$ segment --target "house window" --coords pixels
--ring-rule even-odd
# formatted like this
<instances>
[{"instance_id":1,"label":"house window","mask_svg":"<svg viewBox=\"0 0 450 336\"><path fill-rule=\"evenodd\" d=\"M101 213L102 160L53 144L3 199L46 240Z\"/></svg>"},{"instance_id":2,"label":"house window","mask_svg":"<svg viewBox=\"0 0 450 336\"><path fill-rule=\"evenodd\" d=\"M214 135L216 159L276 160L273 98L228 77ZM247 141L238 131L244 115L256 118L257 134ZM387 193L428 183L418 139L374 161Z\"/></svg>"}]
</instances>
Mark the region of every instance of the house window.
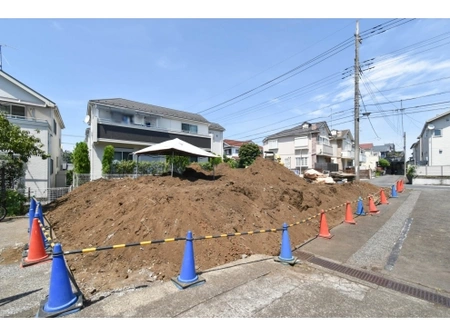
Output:
<instances>
[{"instance_id":1,"label":"house window","mask_svg":"<svg viewBox=\"0 0 450 336\"><path fill-rule=\"evenodd\" d=\"M440 129L435 129L434 132L434 137L438 137L442 136L442 130Z\"/></svg>"},{"instance_id":2,"label":"house window","mask_svg":"<svg viewBox=\"0 0 450 336\"><path fill-rule=\"evenodd\" d=\"M10 105L4 105L0 104L0 113L10 114Z\"/></svg>"},{"instance_id":3,"label":"house window","mask_svg":"<svg viewBox=\"0 0 450 336\"><path fill-rule=\"evenodd\" d=\"M269 140L268 143L268 148L271 149L276 149L278 148L278 144L276 139L274 140Z\"/></svg>"},{"instance_id":4,"label":"house window","mask_svg":"<svg viewBox=\"0 0 450 336\"><path fill-rule=\"evenodd\" d=\"M54 168L53 166L54 164L53 159L50 159L50 174L51 176L54 172Z\"/></svg>"},{"instance_id":5,"label":"house window","mask_svg":"<svg viewBox=\"0 0 450 336\"><path fill-rule=\"evenodd\" d=\"M226 150L225 148L225 155L227 155L231 156L231 148L227 148Z\"/></svg>"},{"instance_id":6,"label":"house window","mask_svg":"<svg viewBox=\"0 0 450 336\"><path fill-rule=\"evenodd\" d=\"M303 147L308 146L308 139L305 135L304 137L298 137L294 139L294 146L297 147Z\"/></svg>"},{"instance_id":7,"label":"house window","mask_svg":"<svg viewBox=\"0 0 450 336\"><path fill-rule=\"evenodd\" d=\"M296 167L307 167L308 165L308 157L296 157Z\"/></svg>"},{"instance_id":8,"label":"house window","mask_svg":"<svg viewBox=\"0 0 450 336\"><path fill-rule=\"evenodd\" d=\"M184 123L182 123L182 131L184 132L197 134L198 133L198 129L197 125L193 125Z\"/></svg>"},{"instance_id":9,"label":"house window","mask_svg":"<svg viewBox=\"0 0 450 336\"><path fill-rule=\"evenodd\" d=\"M318 142L319 144L330 145L330 141L329 138L328 138L324 136L319 135L318 138Z\"/></svg>"},{"instance_id":10,"label":"house window","mask_svg":"<svg viewBox=\"0 0 450 336\"><path fill-rule=\"evenodd\" d=\"M23 106L12 105L11 110L11 115L25 118L25 107Z\"/></svg>"},{"instance_id":11,"label":"house window","mask_svg":"<svg viewBox=\"0 0 450 336\"><path fill-rule=\"evenodd\" d=\"M55 136L57 133L57 126L55 118L53 121L53 129Z\"/></svg>"},{"instance_id":12,"label":"house window","mask_svg":"<svg viewBox=\"0 0 450 336\"><path fill-rule=\"evenodd\" d=\"M115 151L114 154L114 160L121 161L133 160L132 151Z\"/></svg>"}]
</instances>

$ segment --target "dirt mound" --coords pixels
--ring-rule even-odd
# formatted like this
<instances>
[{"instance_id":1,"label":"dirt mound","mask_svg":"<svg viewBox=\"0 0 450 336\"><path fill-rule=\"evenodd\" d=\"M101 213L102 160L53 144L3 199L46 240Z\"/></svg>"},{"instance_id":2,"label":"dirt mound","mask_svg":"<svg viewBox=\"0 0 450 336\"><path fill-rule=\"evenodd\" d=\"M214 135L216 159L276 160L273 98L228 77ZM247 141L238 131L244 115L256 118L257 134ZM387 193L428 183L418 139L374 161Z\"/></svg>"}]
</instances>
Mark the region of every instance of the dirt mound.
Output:
<instances>
[{"instance_id":1,"label":"dirt mound","mask_svg":"<svg viewBox=\"0 0 450 336\"><path fill-rule=\"evenodd\" d=\"M295 224L288 229L292 246L298 245L317 235L319 230L319 217L305 222L301 221L330 208L372 194L378 194L380 188L367 182L327 185L311 184L275 162L258 158L248 169L232 169L225 164L218 165L213 173L204 171L196 164L192 164L182 176L143 176L136 179L100 179L83 185L44 208L45 214L55 233L55 241L61 242L64 251L72 251L87 248L108 246L183 237L191 230L194 237L282 228L282 223ZM68 254L66 258L78 284L87 298L98 292L108 291L128 286L148 285L154 280L167 280L179 274L184 250L184 241L176 241L84 253ZM198 272L239 259L244 255L258 254L279 255L281 232L276 232L212 239L195 240L195 261ZM343 222L345 211L344 206L326 213L329 229Z\"/></svg>"}]
</instances>

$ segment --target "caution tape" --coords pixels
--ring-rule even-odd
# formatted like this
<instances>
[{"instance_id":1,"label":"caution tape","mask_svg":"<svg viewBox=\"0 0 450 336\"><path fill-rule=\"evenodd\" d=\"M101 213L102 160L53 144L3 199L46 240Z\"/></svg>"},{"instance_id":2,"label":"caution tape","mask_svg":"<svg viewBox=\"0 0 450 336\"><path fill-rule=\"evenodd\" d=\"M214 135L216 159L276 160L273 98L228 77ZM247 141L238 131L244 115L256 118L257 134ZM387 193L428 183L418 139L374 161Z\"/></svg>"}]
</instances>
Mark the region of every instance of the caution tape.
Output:
<instances>
[{"instance_id":1,"label":"caution tape","mask_svg":"<svg viewBox=\"0 0 450 336\"><path fill-rule=\"evenodd\" d=\"M133 243L119 244L108 246L96 247L92 247L69 251L66 251L61 254L65 255L76 254L88 253L107 250L123 248L140 246L165 243L179 241L185 241L189 239L182 237L178 237L176 238L171 238L156 240L137 242ZM192 238L192 240L198 240L215 239L222 238L239 236L250 235L261 233L272 233L284 230L283 228L272 228L274 229L256 230L244 232L226 233L214 235L208 235L196 237ZM290 227L313 220L313 219L318 217L322 214L320 213L297 222L293 224L286 224ZM332 207L323 211L328 212L342 207L346 205L345 203ZM360 199L365 199L372 196L370 195ZM358 202L359 200L350 203Z\"/></svg>"},{"instance_id":2,"label":"caution tape","mask_svg":"<svg viewBox=\"0 0 450 336\"><path fill-rule=\"evenodd\" d=\"M171 238L158 240L146 241L132 243L122 244L118 244L109 246L97 247L84 248L84 249L69 251L63 252L64 255L82 253L87 253L106 250L122 248L140 246L153 244L157 244L170 242L186 240L186 238L184 237L180 237L178 238Z\"/></svg>"}]
</instances>

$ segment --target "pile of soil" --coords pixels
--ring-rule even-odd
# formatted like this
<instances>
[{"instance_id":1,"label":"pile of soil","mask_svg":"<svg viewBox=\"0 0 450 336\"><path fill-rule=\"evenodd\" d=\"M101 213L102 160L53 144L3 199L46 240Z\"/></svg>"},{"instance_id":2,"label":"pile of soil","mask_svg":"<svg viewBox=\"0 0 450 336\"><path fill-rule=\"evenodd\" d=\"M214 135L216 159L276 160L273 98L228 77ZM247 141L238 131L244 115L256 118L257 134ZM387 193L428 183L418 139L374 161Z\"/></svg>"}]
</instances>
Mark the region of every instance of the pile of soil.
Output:
<instances>
[{"instance_id":1,"label":"pile of soil","mask_svg":"<svg viewBox=\"0 0 450 336\"><path fill-rule=\"evenodd\" d=\"M214 173L202 170L197 164L192 164L182 176L144 176L134 179L100 179L85 184L44 207L44 214L54 231L54 242L60 242L65 252L83 249L184 237L190 230L195 237L283 228L283 223L294 224L288 230L292 248L318 235L320 224L320 216L305 222L301 221L333 207L372 195L377 201L380 188L365 181L333 185L310 184L281 165L272 161L259 158L247 169L232 169L224 163L217 166ZM87 298L98 294L123 288L150 285L154 281L167 281L179 274L185 246L185 240L102 250L86 253L71 253L66 255L66 259L79 287ZM276 256L280 254L281 231L237 236L198 240L194 240L195 264L198 272L254 254L262 254ZM345 215L345 206L325 212L329 229L343 222ZM352 203L354 212L357 204Z\"/></svg>"}]
</instances>

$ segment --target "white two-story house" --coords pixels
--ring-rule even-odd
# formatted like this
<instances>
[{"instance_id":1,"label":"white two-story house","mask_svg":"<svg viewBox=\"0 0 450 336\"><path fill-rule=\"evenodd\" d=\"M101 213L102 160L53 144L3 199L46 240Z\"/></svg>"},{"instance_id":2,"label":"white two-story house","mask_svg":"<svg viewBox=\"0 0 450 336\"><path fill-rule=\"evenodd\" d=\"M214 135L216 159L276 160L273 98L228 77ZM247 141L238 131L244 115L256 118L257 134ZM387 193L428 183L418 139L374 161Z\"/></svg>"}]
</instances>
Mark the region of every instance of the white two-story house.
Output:
<instances>
[{"instance_id":1,"label":"white two-story house","mask_svg":"<svg viewBox=\"0 0 450 336\"><path fill-rule=\"evenodd\" d=\"M114 158L119 161L133 159L132 153L140 149L169 140L178 138L200 148L214 153L223 157L223 133L225 129L218 124L209 121L199 114L186 112L144 103L117 98L118 99L105 99L89 100L85 120L89 127L86 131L86 139L89 149L90 169L91 181L102 177L102 161L104 149L107 145L112 145L115 150Z\"/></svg>"},{"instance_id":2,"label":"white two-story house","mask_svg":"<svg viewBox=\"0 0 450 336\"><path fill-rule=\"evenodd\" d=\"M450 111L439 115L426 121L415 145L414 154L414 160L417 164L427 166L437 166L450 165Z\"/></svg>"},{"instance_id":3,"label":"white two-story house","mask_svg":"<svg viewBox=\"0 0 450 336\"><path fill-rule=\"evenodd\" d=\"M319 168L327 170L333 156L333 150L330 141L331 133L326 122L311 123L305 122L295 127L270 135L263 140L263 148L264 152L272 152L280 158L285 167L302 171L311 168Z\"/></svg>"},{"instance_id":4,"label":"white two-story house","mask_svg":"<svg viewBox=\"0 0 450 336\"><path fill-rule=\"evenodd\" d=\"M10 122L29 132L40 140L43 145L42 149L51 157L43 160L41 157L31 157L27 163L24 182L25 192L29 190L31 196L40 197L47 197L49 188L61 187L65 187L65 179L61 180L57 179L57 175L61 168L62 151L61 148L61 132L65 127L58 107L55 103L29 87L15 78L0 69L0 113L4 113Z\"/></svg>"},{"instance_id":5,"label":"white two-story house","mask_svg":"<svg viewBox=\"0 0 450 336\"><path fill-rule=\"evenodd\" d=\"M338 165L338 171L344 171L348 167L353 166L355 156L352 133L348 130L331 130L331 144L333 148L333 155L332 162Z\"/></svg>"}]
</instances>

